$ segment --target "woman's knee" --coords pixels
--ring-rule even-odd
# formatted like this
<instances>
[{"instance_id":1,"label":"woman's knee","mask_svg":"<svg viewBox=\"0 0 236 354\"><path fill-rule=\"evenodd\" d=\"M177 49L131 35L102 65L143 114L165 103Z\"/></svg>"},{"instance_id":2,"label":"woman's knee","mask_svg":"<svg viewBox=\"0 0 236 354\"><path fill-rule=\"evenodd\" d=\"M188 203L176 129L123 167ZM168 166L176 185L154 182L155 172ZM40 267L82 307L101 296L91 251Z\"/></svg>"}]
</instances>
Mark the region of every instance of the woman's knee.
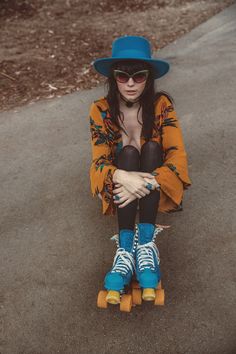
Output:
<instances>
[{"instance_id":1,"label":"woman's knee","mask_svg":"<svg viewBox=\"0 0 236 354\"><path fill-rule=\"evenodd\" d=\"M135 146L131 145L128 145L124 146L120 152L120 154L123 153L121 154L129 155L133 155L139 157L140 153L139 155L139 151Z\"/></svg>"},{"instance_id":2,"label":"woman's knee","mask_svg":"<svg viewBox=\"0 0 236 354\"><path fill-rule=\"evenodd\" d=\"M139 168L140 158L140 154L138 150L135 146L131 145L125 145L119 153L117 160L117 164L119 168L130 170L137 169Z\"/></svg>"},{"instance_id":3,"label":"woman's knee","mask_svg":"<svg viewBox=\"0 0 236 354\"><path fill-rule=\"evenodd\" d=\"M154 168L162 165L163 163L163 151L161 145L157 142L153 141L149 141L149 142L144 143L141 149L141 160L140 158L141 164L141 168L143 164L144 165L153 165L152 167L150 166L150 168Z\"/></svg>"},{"instance_id":4,"label":"woman's knee","mask_svg":"<svg viewBox=\"0 0 236 354\"><path fill-rule=\"evenodd\" d=\"M161 146L158 142L154 141L149 141L144 143L141 149L141 153L143 153L147 151L149 152L147 153L154 152L154 153L159 152L161 154L162 154L162 150Z\"/></svg>"}]
</instances>

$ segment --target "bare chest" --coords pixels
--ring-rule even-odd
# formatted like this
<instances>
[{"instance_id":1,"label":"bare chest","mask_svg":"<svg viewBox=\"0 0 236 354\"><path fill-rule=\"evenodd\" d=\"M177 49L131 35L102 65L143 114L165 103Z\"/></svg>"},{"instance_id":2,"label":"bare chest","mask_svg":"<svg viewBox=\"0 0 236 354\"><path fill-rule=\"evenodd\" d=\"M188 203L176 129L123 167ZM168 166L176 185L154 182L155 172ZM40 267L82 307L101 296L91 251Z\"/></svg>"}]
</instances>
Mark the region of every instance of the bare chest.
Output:
<instances>
[{"instance_id":1,"label":"bare chest","mask_svg":"<svg viewBox=\"0 0 236 354\"><path fill-rule=\"evenodd\" d=\"M127 136L121 129L120 133L121 132L123 146L130 145L132 145L137 148L140 152L141 148L140 143L140 138L142 130L142 114L140 109L138 116L137 115L137 111L124 111L124 118L123 125L121 121L120 122L121 126L123 127L127 134Z\"/></svg>"}]
</instances>

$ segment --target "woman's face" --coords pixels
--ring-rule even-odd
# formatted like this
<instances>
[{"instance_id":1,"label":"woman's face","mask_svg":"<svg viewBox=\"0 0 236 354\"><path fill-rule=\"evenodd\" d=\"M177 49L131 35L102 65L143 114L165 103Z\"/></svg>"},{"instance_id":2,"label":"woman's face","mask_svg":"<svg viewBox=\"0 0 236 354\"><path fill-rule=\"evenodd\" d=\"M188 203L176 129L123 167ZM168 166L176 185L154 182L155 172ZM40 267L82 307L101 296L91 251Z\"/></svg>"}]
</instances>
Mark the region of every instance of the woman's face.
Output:
<instances>
[{"instance_id":1,"label":"woman's face","mask_svg":"<svg viewBox=\"0 0 236 354\"><path fill-rule=\"evenodd\" d=\"M145 87L147 80L141 83L137 83L130 77L128 81L126 83L122 83L117 81L117 84L119 92L128 100L131 101L135 101L142 93Z\"/></svg>"}]
</instances>

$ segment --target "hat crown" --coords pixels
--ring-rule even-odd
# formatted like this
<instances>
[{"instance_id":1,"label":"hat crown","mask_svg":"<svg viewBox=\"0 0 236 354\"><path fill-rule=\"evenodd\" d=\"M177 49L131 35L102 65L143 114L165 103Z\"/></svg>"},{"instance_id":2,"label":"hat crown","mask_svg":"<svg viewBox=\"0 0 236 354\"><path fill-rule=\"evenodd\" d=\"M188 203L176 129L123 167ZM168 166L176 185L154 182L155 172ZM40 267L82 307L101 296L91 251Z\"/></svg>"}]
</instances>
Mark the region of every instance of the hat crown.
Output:
<instances>
[{"instance_id":1,"label":"hat crown","mask_svg":"<svg viewBox=\"0 0 236 354\"><path fill-rule=\"evenodd\" d=\"M114 40L112 44L112 56L104 58L99 58L92 62L93 65L96 71L107 77L109 77L112 73L112 64L119 61L124 59L135 60L141 60L146 62L152 66L154 74L154 79L159 78L166 74L169 70L169 63L161 59L153 58L151 55L151 45L147 38L140 36L131 36L125 35Z\"/></svg>"},{"instance_id":2,"label":"hat crown","mask_svg":"<svg viewBox=\"0 0 236 354\"><path fill-rule=\"evenodd\" d=\"M149 42L146 38L139 36L122 36L124 37L120 37L113 42L112 47L112 57L115 58L130 58L131 56L136 57L140 59L142 58L144 59L151 58L151 47Z\"/></svg>"}]
</instances>

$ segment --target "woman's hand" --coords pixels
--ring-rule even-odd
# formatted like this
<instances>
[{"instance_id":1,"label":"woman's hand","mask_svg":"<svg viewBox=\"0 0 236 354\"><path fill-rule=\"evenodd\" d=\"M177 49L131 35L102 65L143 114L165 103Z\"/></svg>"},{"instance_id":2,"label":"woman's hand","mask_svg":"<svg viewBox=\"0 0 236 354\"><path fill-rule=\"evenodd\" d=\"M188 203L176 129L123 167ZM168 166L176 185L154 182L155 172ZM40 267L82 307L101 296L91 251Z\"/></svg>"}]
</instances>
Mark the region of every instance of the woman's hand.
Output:
<instances>
[{"instance_id":1,"label":"woman's hand","mask_svg":"<svg viewBox=\"0 0 236 354\"><path fill-rule=\"evenodd\" d=\"M112 198L115 198L115 195L117 195L121 198L118 200L113 199L115 204L122 204L117 207L121 208L124 207L137 198L134 194L128 191L122 184L116 183L116 187L113 191L114 197ZM152 190L153 190L159 187L159 185L155 179L156 178L152 179L145 177L144 176L144 180L152 185ZM151 193L149 189L147 194ZM138 199L143 198L139 196Z\"/></svg>"},{"instance_id":2,"label":"woman's hand","mask_svg":"<svg viewBox=\"0 0 236 354\"><path fill-rule=\"evenodd\" d=\"M128 191L125 187L120 184L119 185L117 182L115 190L114 188L113 191L114 197L113 195L114 203L117 204L121 204L121 205L117 206L120 208L124 207L136 199L136 196ZM115 196L118 195L119 195L120 199L119 200L115 200ZM122 204L120 203L124 203Z\"/></svg>"},{"instance_id":3,"label":"woman's hand","mask_svg":"<svg viewBox=\"0 0 236 354\"><path fill-rule=\"evenodd\" d=\"M150 189L146 188L147 183L150 183L155 185L156 186L152 188L155 189L158 184L155 179L155 176L150 173L146 172L134 171L123 171L122 177L119 182L122 185L126 188L128 192L135 195L136 198L141 198L150 193Z\"/></svg>"},{"instance_id":4,"label":"woman's hand","mask_svg":"<svg viewBox=\"0 0 236 354\"><path fill-rule=\"evenodd\" d=\"M160 187L159 183L157 182L155 178L152 179L144 177L144 179L146 182L147 183L153 184L152 185L152 190L159 189Z\"/></svg>"}]
</instances>

